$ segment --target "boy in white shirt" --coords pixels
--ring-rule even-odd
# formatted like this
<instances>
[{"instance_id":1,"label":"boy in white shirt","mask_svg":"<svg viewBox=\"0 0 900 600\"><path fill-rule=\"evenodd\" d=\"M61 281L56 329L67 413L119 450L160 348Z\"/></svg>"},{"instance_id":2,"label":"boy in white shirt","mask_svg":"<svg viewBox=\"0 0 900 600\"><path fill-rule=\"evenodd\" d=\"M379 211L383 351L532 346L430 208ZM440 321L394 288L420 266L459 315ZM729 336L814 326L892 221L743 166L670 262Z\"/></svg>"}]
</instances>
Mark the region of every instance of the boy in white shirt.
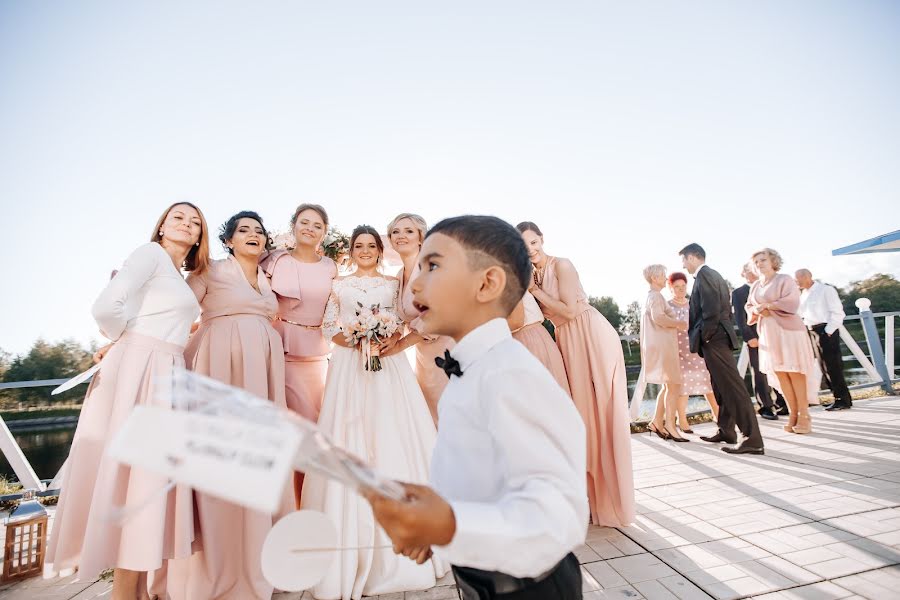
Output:
<instances>
[{"instance_id":1,"label":"boy in white shirt","mask_svg":"<svg viewBox=\"0 0 900 600\"><path fill-rule=\"evenodd\" d=\"M490 216L465 216L442 220L428 232L419 256L420 274L411 285L426 334L452 336L459 344L436 363L451 377L439 403L439 432L432 459L431 487L406 484L407 500L401 503L368 492L377 519L394 543L394 550L422 563L434 552L449 562L464 600L582 599L580 566L571 551L584 542L588 519L586 480L586 438L583 422L573 404L543 365L510 334L506 319L526 291L532 268L522 236L508 223Z\"/></svg>"}]
</instances>

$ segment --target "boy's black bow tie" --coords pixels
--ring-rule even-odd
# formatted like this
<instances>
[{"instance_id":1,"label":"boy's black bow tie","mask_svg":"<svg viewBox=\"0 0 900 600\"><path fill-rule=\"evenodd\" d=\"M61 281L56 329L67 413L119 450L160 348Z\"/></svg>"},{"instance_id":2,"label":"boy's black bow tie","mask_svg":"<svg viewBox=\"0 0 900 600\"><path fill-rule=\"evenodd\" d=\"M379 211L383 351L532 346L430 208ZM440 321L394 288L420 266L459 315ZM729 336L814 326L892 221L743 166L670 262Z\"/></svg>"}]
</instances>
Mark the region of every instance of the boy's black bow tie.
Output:
<instances>
[{"instance_id":1,"label":"boy's black bow tie","mask_svg":"<svg viewBox=\"0 0 900 600\"><path fill-rule=\"evenodd\" d=\"M444 357L435 357L435 364L445 372L448 378L454 374L460 378L463 374L458 361L453 358L448 350L445 350Z\"/></svg>"}]
</instances>

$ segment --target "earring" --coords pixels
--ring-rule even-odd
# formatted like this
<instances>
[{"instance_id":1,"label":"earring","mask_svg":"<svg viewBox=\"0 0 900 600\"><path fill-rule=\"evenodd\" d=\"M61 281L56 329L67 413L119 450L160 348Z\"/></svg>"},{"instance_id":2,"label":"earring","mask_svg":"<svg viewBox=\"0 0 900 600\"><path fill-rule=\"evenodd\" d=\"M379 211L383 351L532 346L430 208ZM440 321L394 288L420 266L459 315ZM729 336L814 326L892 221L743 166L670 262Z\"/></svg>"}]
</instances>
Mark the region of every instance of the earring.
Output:
<instances>
[{"instance_id":1,"label":"earring","mask_svg":"<svg viewBox=\"0 0 900 600\"><path fill-rule=\"evenodd\" d=\"M159 237L163 237L164 233L161 229L159 232Z\"/></svg>"},{"instance_id":2,"label":"earring","mask_svg":"<svg viewBox=\"0 0 900 600\"><path fill-rule=\"evenodd\" d=\"M199 247L200 243L198 242L194 244L196 245L194 246Z\"/></svg>"}]
</instances>

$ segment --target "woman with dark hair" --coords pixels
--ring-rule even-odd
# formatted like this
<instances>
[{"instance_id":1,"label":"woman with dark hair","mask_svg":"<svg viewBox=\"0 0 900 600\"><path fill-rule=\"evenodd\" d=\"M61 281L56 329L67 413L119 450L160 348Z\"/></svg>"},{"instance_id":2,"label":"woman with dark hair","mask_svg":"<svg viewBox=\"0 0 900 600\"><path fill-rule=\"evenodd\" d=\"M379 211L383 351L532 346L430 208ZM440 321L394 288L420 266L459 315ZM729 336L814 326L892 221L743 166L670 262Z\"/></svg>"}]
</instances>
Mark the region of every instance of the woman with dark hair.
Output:
<instances>
[{"instance_id":1,"label":"woman with dark hair","mask_svg":"<svg viewBox=\"0 0 900 600\"><path fill-rule=\"evenodd\" d=\"M690 395L702 395L707 399L715 421L718 417L718 405L712 387L710 376L705 364L704 359L695 353L691 353L688 333L679 329L677 333L679 361L682 377L682 383L681 394L677 400L677 426L683 433L693 433L687 419L687 406ZM672 299L667 302L675 312L676 318L686 323L689 323L689 300L687 296L687 276L681 272L673 272L668 279L668 286L673 295Z\"/></svg>"},{"instance_id":2,"label":"woman with dark hair","mask_svg":"<svg viewBox=\"0 0 900 600\"><path fill-rule=\"evenodd\" d=\"M534 268L531 292L540 305L545 317L551 320L556 328L556 338L565 366L572 398L584 421L587 431L588 459L587 486L593 524L603 526L626 526L634 521L635 507L631 452L630 424L624 356L618 334L602 314L589 304L575 267L568 259L549 256L543 250L543 234L536 224L524 221L516 227L522 235Z\"/></svg>"},{"instance_id":3,"label":"woman with dark hair","mask_svg":"<svg viewBox=\"0 0 900 600\"><path fill-rule=\"evenodd\" d=\"M285 394L288 408L313 422L317 422L323 399L330 347L321 334L322 322L332 283L337 274L337 267L333 260L317 252L328 230L329 218L323 206L305 203L297 207L290 220L294 241L291 250L278 250L265 256L261 263L279 305L273 326L282 338L285 362ZM294 487L296 505L299 506L303 475L295 472Z\"/></svg>"},{"instance_id":4,"label":"woman with dark hair","mask_svg":"<svg viewBox=\"0 0 900 600\"><path fill-rule=\"evenodd\" d=\"M390 342L383 340L373 350L380 351L381 370L371 370L370 349L354 343L348 335L358 323L360 311L367 310L384 315L395 315L398 299L398 280L380 273L384 242L373 227L362 225L353 230L350 242L352 274L334 280L323 324L323 336L334 344L318 427L339 446L364 460L393 480L423 484L428 481L431 454L436 438L436 430L422 393L409 362L396 342L402 333L398 331ZM324 512L332 521L338 533L337 545L342 548L324 577L312 591L314 598L356 600L363 595L376 595L431 588L448 569L438 562L430 560L421 565L392 552L390 539L375 521L371 506L363 497L339 483L308 472L303 485L302 508Z\"/></svg>"},{"instance_id":5,"label":"woman with dark hair","mask_svg":"<svg viewBox=\"0 0 900 600\"><path fill-rule=\"evenodd\" d=\"M185 360L189 369L227 384L244 389L259 398L268 398L280 408L286 408L284 380L284 353L281 339L270 323L278 308L278 302L259 263L259 257L267 248L268 234L259 215L250 211L242 211L231 217L222 227L219 238L230 255L225 259L213 261L204 273L189 276L187 280L201 306L201 324L185 349ZM234 599L270 599L274 588L263 577L260 559L263 542L273 523L273 517L203 493L194 492L203 549L187 560L171 563L167 589L173 600L201 598ZM286 488L279 517L293 510L294 501Z\"/></svg>"},{"instance_id":6,"label":"woman with dark hair","mask_svg":"<svg viewBox=\"0 0 900 600\"><path fill-rule=\"evenodd\" d=\"M149 242L135 249L95 301L92 312L102 334L114 342L102 356L101 366L88 389L67 461L69 466L61 485L62 491L48 546L46 561L54 572L78 567L80 580L92 581L107 569L114 569L112 599L148 598L147 572L159 570L167 559L190 557L195 533L190 489L179 486L163 495L159 494L168 484L168 478L139 468L124 466L105 455L105 448L137 405L170 409L156 383L184 365L183 352L192 324L201 311L195 296L184 280L182 269L199 276L208 268L208 231L202 212L191 203L179 202L168 207L158 220ZM128 518L119 522L110 517L115 513L128 514Z\"/></svg>"}]
</instances>

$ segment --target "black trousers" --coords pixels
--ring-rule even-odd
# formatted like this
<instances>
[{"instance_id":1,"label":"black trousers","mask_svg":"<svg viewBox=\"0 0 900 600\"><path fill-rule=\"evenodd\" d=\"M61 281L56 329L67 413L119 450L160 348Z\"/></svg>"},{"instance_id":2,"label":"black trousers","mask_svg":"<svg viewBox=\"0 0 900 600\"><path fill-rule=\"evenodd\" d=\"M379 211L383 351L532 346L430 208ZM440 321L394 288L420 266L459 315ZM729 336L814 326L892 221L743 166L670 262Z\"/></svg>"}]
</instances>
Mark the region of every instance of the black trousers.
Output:
<instances>
[{"instance_id":1,"label":"black trousers","mask_svg":"<svg viewBox=\"0 0 900 600\"><path fill-rule=\"evenodd\" d=\"M515 578L502 574L461 567L452 568L462 600L579 600L583 598L581 573L578 560L571 552L545 577L538 581L531 579ZM514 591L507 591L513 587L518 588Z\"/></svg>"},{"instance_id":2,"label":"black trousers","mask_svg":"<svg viewBox=\"0 0 900 600\"><path fill-rule=\"evenodd\" d=\"M721 324L709 341L701 341L701 351L711 378L714 393L720 408L718 419L719 430L726 439L736 438L735 427L739 428L749 446L763 448L763 442L754 410L743 381L739 374L728 336Z\"/></svg>"},{"instance_id":3,"label":"black trousers","mask_svg":"<svg viewBox=\"0 0 900 600\"><path fill-rule=\"evenodd\" d=\"M840 345L840 335L837 330L830 335L825 332L826 323L812 326L812 337L827 385L831 389L836 401L851 402L851 396L843 375L843 363Z\"/></svg>"},{"instance_id":4,"label":"black trousers","mask_svg":"<svg viewBox=\"0 0 900 600\"><path fill-rule=\"evenodd\" d=\"M759 357L758 348L751 347L748 345L750 365L753 373L755 396L762 407L773 408L772 392L774 391L776 398L774 404L780 406L784 406L785 402L778 390L770 387L766 374L760 371L759 364Z\"/></svg>"}]
</instances>

